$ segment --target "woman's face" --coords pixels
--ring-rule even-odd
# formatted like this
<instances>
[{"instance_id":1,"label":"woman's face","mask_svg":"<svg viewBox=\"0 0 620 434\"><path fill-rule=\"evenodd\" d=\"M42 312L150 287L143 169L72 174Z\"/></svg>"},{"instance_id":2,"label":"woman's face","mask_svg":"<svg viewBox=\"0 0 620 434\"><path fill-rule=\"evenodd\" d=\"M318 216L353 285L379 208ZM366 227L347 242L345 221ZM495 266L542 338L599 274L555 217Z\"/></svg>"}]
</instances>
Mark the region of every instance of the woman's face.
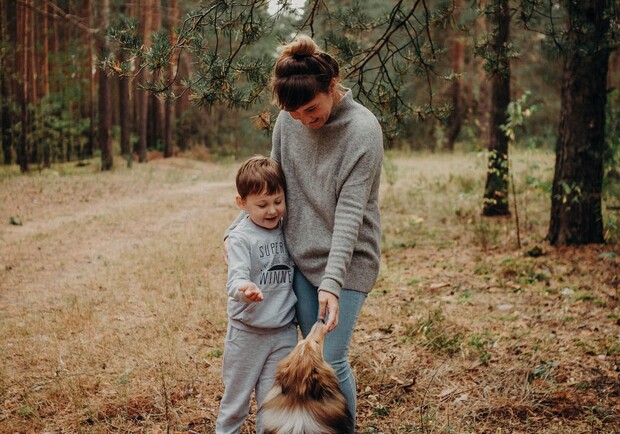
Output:
<instances>
[{"instance_id":1,"label":"woman's face","mask_svg":"<svg viewBox=\"0 0 620 434\"><path fill-rule=\"evenodd\" d=\"M318 93L314 99L298 108L297 110L289 112L293 119L298 120L304 125L312 129L317 129L322 127L327 121L330 115L334 105L333 89L331 87L329 93Z\"/></svg>"}]
</instances>

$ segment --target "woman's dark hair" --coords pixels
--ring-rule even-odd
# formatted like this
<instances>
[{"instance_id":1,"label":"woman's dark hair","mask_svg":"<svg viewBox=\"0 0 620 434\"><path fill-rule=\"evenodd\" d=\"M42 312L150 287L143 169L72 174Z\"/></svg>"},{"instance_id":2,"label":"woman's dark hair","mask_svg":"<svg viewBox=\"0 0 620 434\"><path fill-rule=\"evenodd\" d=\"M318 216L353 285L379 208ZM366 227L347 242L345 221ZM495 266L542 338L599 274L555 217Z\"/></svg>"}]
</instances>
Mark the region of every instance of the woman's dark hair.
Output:
<instances>
[{"instance_id":1,"label":"woman's dark hair","mask_svg":"<svg viewBox=\"0 0 620 434\"><path fill-rule=\"evenodd\" d=\"M294 111L301 106L311 101L319 93L329 93L330 86L334 79L339 80L339 66L336 60L330 55L320 50L317 44L309 36L300 35L292 42L281 48L280 56L276 62L271 83L275 103L281 109L288 111Z\"/></svg>"}]
</instances>

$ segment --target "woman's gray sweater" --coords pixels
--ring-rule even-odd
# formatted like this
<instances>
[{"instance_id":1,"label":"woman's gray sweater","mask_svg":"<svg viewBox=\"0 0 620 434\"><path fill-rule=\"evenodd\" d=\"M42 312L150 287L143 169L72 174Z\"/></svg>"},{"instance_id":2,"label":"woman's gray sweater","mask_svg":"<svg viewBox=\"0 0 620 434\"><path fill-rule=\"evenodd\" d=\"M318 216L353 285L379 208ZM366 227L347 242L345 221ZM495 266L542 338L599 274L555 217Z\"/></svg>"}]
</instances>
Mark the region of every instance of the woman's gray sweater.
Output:
<instances>
[{"instance_id":1,"label":"woman's gray sweater","mask_svg":"<svg viewBox=\"0 0 620 434\"><path fill-rule=\"evenodd\" d=\"M327 122L320 129L311 129L293 119L287 111L281 111L274 126L271 157L281 163L287 182L286 200L287 210L284 219L284 231L287 247L297 267L313 285L339 296L343 288L369 293L377 279L380 262L381 227L378 196L383 155L383 142L381 128L375 116L367 109L353 99L349 89L344 96L334 107Z\"/></svg>"}]
</instances>

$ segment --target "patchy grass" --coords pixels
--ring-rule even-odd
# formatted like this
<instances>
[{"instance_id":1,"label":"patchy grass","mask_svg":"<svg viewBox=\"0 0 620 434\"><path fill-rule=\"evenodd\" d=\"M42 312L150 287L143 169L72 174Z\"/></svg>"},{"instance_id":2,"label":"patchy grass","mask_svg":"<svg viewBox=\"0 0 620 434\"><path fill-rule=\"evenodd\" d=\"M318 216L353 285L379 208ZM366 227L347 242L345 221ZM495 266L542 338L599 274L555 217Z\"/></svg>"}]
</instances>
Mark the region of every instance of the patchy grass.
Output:
<instances>
[{"instance_id":1,"label":"patchy grass","mask_svg":"<svg viewBox=\"0 0 620 434\"><path fill-rule=\"evenodd\" d=\"M358 383L358 433L617 433L620 422L620 326L618 245L553 249L543 241L547 228L553 155L531 151L513 156L522 248L518 248L515 218L487 219L480 217L485 163L485 155L388 155L381 195L383 222L383 263L380 277L362 312L350 354ZM0 176L0 432L189 432L212 433L222 390L220 371L225 327L225 266L221 257L221 233L237 212L233 201L235 164L219 164L176 158L125 167L121 159L112 173L99 173L96 162L80 167L69 165L22 177L9 167ZM253 417L249 419L243 433L253 432Z\"/></svg>"}]
</instances>

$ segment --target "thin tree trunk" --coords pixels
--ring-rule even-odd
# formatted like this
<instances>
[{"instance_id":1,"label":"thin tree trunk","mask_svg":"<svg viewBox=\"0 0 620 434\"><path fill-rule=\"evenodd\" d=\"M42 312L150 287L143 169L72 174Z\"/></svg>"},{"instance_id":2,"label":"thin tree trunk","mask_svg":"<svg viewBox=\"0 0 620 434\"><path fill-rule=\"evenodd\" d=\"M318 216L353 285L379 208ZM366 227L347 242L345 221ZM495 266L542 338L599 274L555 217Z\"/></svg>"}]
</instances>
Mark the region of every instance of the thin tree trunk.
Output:
<instances>
[{"instance_id":1,"label":"thin tree trunk","mask_svg":"<svg viewBox=\"0 0 620 434\"><path fill-rule=\"evenodd\" d=\"M141 124L140 120L141 116L141 96L142 92L138 89L138 81L135 77L130 81L131 103L131 129L132 133L136 138L132 148L132 159L139 154L140 141ZM128 11L127 14L131 17L140 20L140 25L142 25L141 18L142 0L136 0L126 6ZM139 71L141 66L141 62L139 58L135 60L135 70Z\"/></svg>"},{"instance_id":2,"label":"thin tree trunk","mask_svg":"<svg viewBox=\"0 0 620 434\"><path fill-rule=\"evenodd\" d=\"M99 100L98 106L99 110L99 121L98 125L99 129L98 133L99 143L99 147L101 151L101 170L111 170L113 167L113 158L112 143L110 135L111 121L110 87L109 78L105 71L101 70L99 74L98 88Z\"/></svg>"},{"instance_id":3,"label":"thin tree trunk","mask_svg":"<svg viewBox=\"0 0 620 434\"><path fill-rule=\"evenodd\" d=\"M45 96L49 95L50 92L49 77L49 20L48 16L49 10L49 6L47 2L44 2L43 7L43 15L42 17L43 21L42 25L43 29L42 36L43 41L42 52L41 70L42 80L41 78L42 86L42 95Z\"/></svg>"},{"instance_id":4,"label":"thin tree trunk","mask_svg":"<svg viewBox=\"0 0 620 434\"><path fill-rule=\"evenodd\" d=\"M94 155L95 145L95 133L96 111L95 99L97 74L94 68L93 59L95 39L92 33L90 31L86 36L87 44L88 66L89 88L89 96L88 101L90 114L89 119L89 127L87 143L82 158L87 157L91 157ZM91 0L85 0L85 8L87 12L87 21L92 30L94 27L94 21ZM101 72L99 68L97 69Z\"/></svg>"},{"instance_id":5,"label":"thin tree trunk","mask_svg":"<svg viewBox=\"0 0 620 434\"><path fill-rule=\"evenodd\" d=\"M119 112L120 134L120 143L121 153L125 159L131 159L130 133L131 129L130 123L131 119L130 112L131 108L130 87L130 79L127 77L121 77L119 80Z\"/></svg>"},{"instance_id":6,"label":"thin tree trunk","mask_svg":"<svg viewBox=\"0 0 620 434\"><path fill-rule=\"evenodd\" d=\"M35 0L31 0L30 6L28 9L28 17L29 21L28 25L29 29L28 35L29 57L28 55L29 69L29 78L31 83L30 88L31 89L30 96L30 103L34 106L36 106L38 99L38 77L36 57L35 35L37 33L37 27L35 23Z\"/></svg>"},{"instance_id":7,"label":"thin tree trunk","mask_svg":"<svg viewBox=\"0 0 620 434\"><path fill-rule=\"evenodd\" d=\"M168 158L173 156L173 134L172 127L174 115L174 106L172 98L165 98L165 107L164 142L164 157ZM171 0L170 5L170 13L168 26L170 30L171 45L175 44L177 35L174 31L176 27L179 15L178 0ZM173 53L169 69L169 80L173 80L177 72L176 53Z\"/></svg>"},{"instance_id":8,"label":"thin tree trunk","mask_svg":"<svg viewBox=\"0 0 620 434\"><path fill-rule=\"evenodd\" d=\"M156 144L158 149L163 148L165 143L165 112L164 101L156 95L150 94L150 96L153 106L153 119L152 117L153 126L152 131L154 135L153 143ZM152 0L153 14L151 25L151 34L160 31L162 27L161 0ZM159 81L164 74L162 70L157 70L155 77L155 81Z\"/></svg>"},{"instance_id":9,"label":"thin tree trunk","mask_svg":"<svg viewBox=\"0 0 620 434\"><path fill-rule=\"evenodd\" d=\"M138 162L143 163L148 161L147 152L148 120L148 94L142 90L137 90L138 105L139 111L139 116L138 120L139 124L139 137L137 145Z\"/></svg>"},{"instance_id":10,"label":"thin tree trunk","mask_svg":"<svg viewBox=\"0 0 620 434\"><path fill-rule=\"evenodd\" d=\"M461 129L463 121L463 111L461 78L457 78L452 81L451 90L452 110L448 122L448 129L446 133L446 137L447 141L445 146L448 151L453 152L456 140ZM464 68L465 46L465 41L461 38L455 38L450 42L451 50L451 57L452 69L455 74L461 74Z\"/></svg>"},{"instance_id":11,"label":"thin tree trunk","mask_svg":"<svg viewBox=\"0 0 620 434\"><path fill-rule=\"evenodd\" d=\"M27 11L28 5L20 2L20 6L17 11L17 16L19 17L18 30L18 48L16 51L18 68L21 68L22 74L22 80L19 85L18 102L21 112L21 120L20 143L18 149L18 159L22 174L29 171L29 150L27 134L30 128L29 123L30 123L28 105L29 96L28 81L28 58L26 50L28 46L27 42L28 26Z\"/></svg>"},{"instance_id":12,"label":"thin tree trunk","mask_svg":"<svg viewBox=\"0 0 620 434\"><path fill-rule=\"evenodd\" d=\"M140 113L139 122L138 159L140 163L148 162L147 151L148 130L149 120L148 116L149 112L149 103L148 93L145 91L138 90L139 106ZM143 18L141 21L143 28L144 43L146 47L150 47L151 35L150 35L152 16L152 0L146 0L145 5L143 8ZM144 73L144 79L148 79L148 72L145 68Z\"/></svg>"},{"instance_id":13,"label":"thin tree trunk","mask_svg":"<svg viewBox=\"0 0 620 434\"><path fill-rule=\"evenodd\" d=\"M509 38L510 11L508 5L508 0L496 0L494 13L496 22L493 44L493 50L496 57L497 70L491 76L492 97L490 135L488 148L489 152L489 157L484 195L484 201L482 215L487 216L503 216L510 215L508 199L509 172L508 161L508 138L505 133L500 127L507 122L507 108L510 101L510 65L506 46Z\"/></svg>"},{"instance_id":14,"label":"thin tree trunk","mask_svg":"<svg viewBox=\"0 0 620 434\"><path fill-rule=\"evenodd\" d=\"M14 151L13 136L11 129L13 122L13 115L10 107L16 96L17 83L15 78L16 56L9 56L4 57L0 74L1 83L2 123L2 140L3 162L8 165L13 163L13 155ZM8 52L17 53L17 48L16 44L17 38L17 21L16 23L17 10L16 3L11 0L3 0L1 12L4 18L0 24L2 39L8 43L10 48Z\"/></svg>"},{"instance_id":15,"label":"thin tree trunk","mask_svg":"<svg viewBox=\"0 0 620 434\"><path fill-rule=\"evenodd\" d=\"M48 10L49 6L47 2L44 2L42 6L43 13L42 14L42 40L43 38L42 46L41 67L40 65L41 77L41 87L42 97L44 98L48 96L50 92L49 77L49 27ZM44 167L51 167L52 149L52 144L48 134L43 145L43 163Z\"/></svg>"},{"instance_id":16,"label":"thin tree trunk","mask_svg":"<svg viewBox=\"0 0 620 434\"><path fill-rule=\"evenodd\" d=\"M120 143L121 153L126 160L130 163L132 157L131 152L130 140L131 124L131 110L130 85L130 81L129 77L120 76L119 81L119 99L118 103L119 109L120 139ZM127 60L123 50L120 50L119 56L119 60L122 64ZM122 4L121 9L121 14L127 14L127 7Z\"/></svg>"},{"instance_id":17,"label":"thin tree trunk","mask_svg":"<svg viewBox=\"0 0 620 434\"><path fill-rule=\"evenodd\" d=\"M602 208L603 155L605 147L605 110L607 99L606 84L610 51L604 40L610 24L606 13L610 7L609 0L584 0L580 2L565 1L569 16L568 39L572 44L565 53L562 79L560 128L556 146L556 163L552 190L550 226L547 238L553 245L574 245L604 242Z\"/></svg>"},{"instance_id":18,"label":"thin tree trunk","mask_svg":"<svg viewBox=\"0 0 620 434\"><path fill-rule=\"evenodd\" d=\"M32 112L30 113L31 119L29 123L29 128L33 130L37 129L36 120L38 93L38 80L36 56L35 37L36 30L35 17L36 0L30 0L26 10L27 30L26 35L28 72L25 76L25 80L29 82L28 87L28 96L27 103L29 112L32 107ZM37 142L30 142L28 146L30 152L29 161L40 165L41 161L41 154L40 149L41 143Z\"/></svg>"},{"instance_id":19,"label":"thin tree trunk","mask_svg":"<svg viewBox=\"0 0 620 434\"><path fill-rule=\"evenodd\" d=\"M111 120L110 87L110 81L107 74L104 70L100 70L98 85L99 101L98 105L99 111L99 145L101 152L101 170L111 170L113 167L113 154L111 136L110 138ZM109 0L103 0L101 12L102 15L100 32L98 36L99 53L102 58L108 55L108 50L105 37L105 31L109 16Z\"/></svg>"},{"instance_id":20,"label":"thin tree trunk","mask_svg":"<svg viewBox=\"0 0 620 434\"><path fill-rule=\"evenodd\" d=\"M187 91L183 91L176 102L175 107L176 118L181 119L186 111L190 109L189 94ZM191 65L186 55L182 54L179 60L178 70L179 80L189 76L191 71ZM177 134L177 145L181 151L186 151L189 145L187 134Z\"/></svg>"}]
</instances>

